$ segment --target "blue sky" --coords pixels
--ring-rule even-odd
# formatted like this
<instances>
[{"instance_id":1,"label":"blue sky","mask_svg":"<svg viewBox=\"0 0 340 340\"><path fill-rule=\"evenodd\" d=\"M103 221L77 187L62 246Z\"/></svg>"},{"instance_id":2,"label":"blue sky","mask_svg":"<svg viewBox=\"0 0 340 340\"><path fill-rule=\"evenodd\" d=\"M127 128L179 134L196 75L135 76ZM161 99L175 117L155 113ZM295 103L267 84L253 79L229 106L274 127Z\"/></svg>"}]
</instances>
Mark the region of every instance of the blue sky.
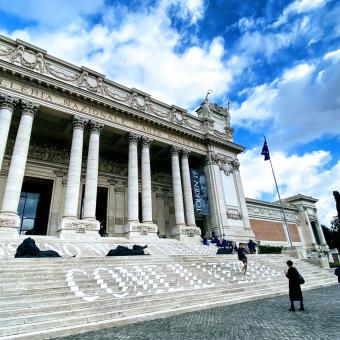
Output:
<instances>
[{"instance_id":1,"label":"blue sky","mask_svg":"<svg viewBox=\"0 0 340 340\"><path fill-rule=\"evenodd\" d=\"M167 103L179 105L192 112L202 100L209 88L214 90L211 100L223 105L230 101L232 126L235 130L235 142L245 146L246 150L240 157L244 189L247 196L262 199L276 200L275 189L268 162L264 162L259 153L266 134L283 197L301 192L320 199L318 206L321 221L329 226L330 218L336 214L332 191L340 188L340 2L333 0L185 0L134 1L32 0L1 0L0 5L0 33L14 39L20 38L47 50L51 54L80 66L84 65L105 74L111 79L130 87L136 87Z\"/></svg>"}]
</instances>

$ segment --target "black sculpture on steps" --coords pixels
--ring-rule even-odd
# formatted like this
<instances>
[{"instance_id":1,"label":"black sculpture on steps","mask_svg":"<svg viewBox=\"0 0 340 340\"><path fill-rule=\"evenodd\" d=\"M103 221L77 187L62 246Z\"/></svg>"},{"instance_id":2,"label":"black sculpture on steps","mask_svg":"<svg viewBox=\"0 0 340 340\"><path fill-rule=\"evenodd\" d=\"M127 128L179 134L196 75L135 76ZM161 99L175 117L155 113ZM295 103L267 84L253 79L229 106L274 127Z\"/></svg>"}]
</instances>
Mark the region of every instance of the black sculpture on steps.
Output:
<instances>
[{"instance_id":1,"label":"black sculpture on steps","mask_svg":"<svg viewBox=\"0 0 340 340\"><path fill-rule=\"evenodd\" d=\"M148 255L144 253L144 249L147 248L147 245L143 246L135 245L134 244L132 249L131 249L127 247L119 245L116 249L111 249L107 255L108 256L127 256L144 255Z\"/></svg>"},{"instance_id":2,"label":"black sculpture on steps","mask_svg":"<svg viewBox=\"0 0 340 340\"><path fill-rule=\"evenodd\" d=\"M25 258L40 257L61 257L58 253L58 252L52 250L42 251L36 246L34 239L30 238L27 238L18 246L16 251L15 258L19 258L21 257Z\"/></svg>"}]
</instances>

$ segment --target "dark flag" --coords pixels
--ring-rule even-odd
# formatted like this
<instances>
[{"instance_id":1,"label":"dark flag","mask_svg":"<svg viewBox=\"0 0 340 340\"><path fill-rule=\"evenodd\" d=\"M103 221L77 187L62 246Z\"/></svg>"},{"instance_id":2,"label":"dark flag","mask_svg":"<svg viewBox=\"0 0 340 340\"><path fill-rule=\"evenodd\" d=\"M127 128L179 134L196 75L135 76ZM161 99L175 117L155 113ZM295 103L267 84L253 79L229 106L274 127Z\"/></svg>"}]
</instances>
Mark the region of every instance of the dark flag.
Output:
<instances>
[{"instance_id":1,"label":"dark flag","mask_svg":"<svg viewBox=\"0 0 340 340\"><path fill-rule=\"evenodd\" d=\"M261 153L262 156L263 154L264 158L265 161L270 160L270 156L269 151L266 140L265 139Z\"/></svg>"}]
</instances>

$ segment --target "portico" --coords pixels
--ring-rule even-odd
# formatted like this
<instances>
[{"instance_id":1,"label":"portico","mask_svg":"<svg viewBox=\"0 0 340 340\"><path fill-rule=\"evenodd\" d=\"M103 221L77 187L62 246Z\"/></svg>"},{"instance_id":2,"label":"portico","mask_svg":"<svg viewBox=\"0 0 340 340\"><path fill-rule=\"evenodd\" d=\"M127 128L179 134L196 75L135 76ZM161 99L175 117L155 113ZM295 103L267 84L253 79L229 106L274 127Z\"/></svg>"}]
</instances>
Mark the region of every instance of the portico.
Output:
<instances>
[{"instance_id":1,"label":"portico","mask_svg":"<svg viewBox=\"0 0 340 340\"><path fill-rule=\"evenodd\" d=\"M134 88L130 89L106 79L104 75L84 67L77 67L51 57L43 50L19 40L15 41L0 36L0 200L1 204L0 221L0 238L5 236L17 237L20 231L24 233L43 233L63 239L97 239L101 236L124 237L134 240L156 240L160 237L172 238L186 242L199 242L202 236L210 236L212 231L221 238L244 242L255 237L249 218L241 180L237 156L244 148L234 142L228 109L205 100L195 114L189 113L185 109L158 101L146 93ZM35 220L41 201L48 212L46 227L35 228ZM192 172L196 174L197 180L193 180Z\"/></svg>"}]
</instances>

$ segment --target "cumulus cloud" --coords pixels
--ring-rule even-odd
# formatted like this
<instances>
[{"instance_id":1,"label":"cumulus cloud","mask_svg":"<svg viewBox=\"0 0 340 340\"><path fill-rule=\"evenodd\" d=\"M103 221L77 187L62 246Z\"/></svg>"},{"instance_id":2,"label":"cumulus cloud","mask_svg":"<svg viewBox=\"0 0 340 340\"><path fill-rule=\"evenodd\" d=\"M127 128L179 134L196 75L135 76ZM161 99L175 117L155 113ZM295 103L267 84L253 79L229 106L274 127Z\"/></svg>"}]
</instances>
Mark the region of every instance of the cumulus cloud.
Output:
<instances>
[{"instance_id":1,"label":"cumulus cloud","mask_svg":"<svg viewBox=\"0 0 340 340\"><path fill-rule=\"evenodd\" d=\"M327 170L324 169L331 160L331 155L329 151L318 150L300 155L288 155L282 152L276 152L270 153L278 183L280 187L280 193L282 198L294 195L300 193L311 196L319 199L317 205L319 217L322 223L329 226L331 218L336 214L335 204L332 194L333 191L340 187L340 160L334 166ZM278 199L272 174L269 162L263 161L263 156L260 156L261 150L258 148L254 148L240 155L241 169L241 175L246 196L261 199L264 195L271 196L273 201Z\"/></svg>"},{"instance_id":2,"label":"cumulus cloud","mask_svg":"<svg viewBox=\"0 0 340 340\"><path fill-rule=\"evenodd\" d=\"M270 132L275 137L274 144L287 148L293 145L306 143L324 136L336 136L340 134L340 124L336 124L340 116L340 61L337 57L337 51L331 51L325 54L324 61L315 61L315 63L301 63L283 71L282 75L269 83L259 85L248 90L246 100L233 110L232 120L234 124L248 127L255 126L261 121L270 120L272 124Z\"/></svg>"},{"instance_id":3,"label":"cumulus cloud","mask_svg":"<svg viewBox=\"0 0 340 340\"><path fill-rule=\"evenodd\" d=\"M122 11L122 6L109 8L107 13L114 13L118 10L124 14L124 20L120 21L113 16L111 22L107 19L89 28L73 21L62 30L48 31L29 28L4 34L28 41L47 50L51 54L80 66L84 65L103 73L113 80L130 87L135 87L151 94L158 99L187 108L193 107L199 98L204 98L207 89L213 88L215 96L222 96L228 89L234 74L242 70L236 68L232 69L225 60L225 48L223 38L218 36L210 41L200 45L190 44L180 53L175 49L180 45L180 33L173 28L167 13L171 6L178 6L182 10L176 14L192 22L196 22L202 15L204 1L194 0L188 1L176 0L163 0L154 7L144 8L132 12L126 7Z\"/></svg>"},{"instance_id":4,"label":"cumulus cloud","mask_svg":"<svg viewBox=\"0 0 340 340\"><path fill-rule=\"evenodd\" d=\"M317 9L325 5L328 1L329 0L295 0L287 6L284 10L282 14L278 19L272 26L273 27L278 27L287 22L290 16L296 14L303 14Z\"/></svg>"}]
</instances>

